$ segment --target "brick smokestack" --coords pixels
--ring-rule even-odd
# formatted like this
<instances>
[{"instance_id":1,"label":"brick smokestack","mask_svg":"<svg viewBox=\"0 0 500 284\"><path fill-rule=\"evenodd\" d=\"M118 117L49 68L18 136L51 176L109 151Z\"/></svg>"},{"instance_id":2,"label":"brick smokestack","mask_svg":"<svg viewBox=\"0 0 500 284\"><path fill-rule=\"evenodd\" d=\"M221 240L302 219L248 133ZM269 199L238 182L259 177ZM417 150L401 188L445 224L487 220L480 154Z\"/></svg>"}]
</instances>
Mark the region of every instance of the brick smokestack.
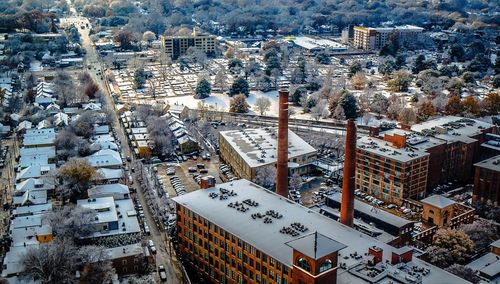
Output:
<instances>
[{"instance_id":1,"label":"brick smokestack","mask_svg":"<svg viewBox=\"0 0 500 284\"><path fill-rule=\"evenodd\" d=\"M354 208L354 199L355 177L356 149L356 127L353 119L348 119L347 123L347 127L345 143L345 157L343 173L342 195L341 206L340 222L346 225L351 227L353 226Z\"/></svg>"},{"instance_id":2,"label":"brick smokestack","mask_svg":"<svg viewBox=\"0 0 500 284\"><path fill-rule=\"evenodd\" d=\"M289 94L288 90L279 90L279 114L278 137L278 147L277 166L277 170L276 191L280 196L288 197L288 98Z\"/></svg>"}]
</instances>

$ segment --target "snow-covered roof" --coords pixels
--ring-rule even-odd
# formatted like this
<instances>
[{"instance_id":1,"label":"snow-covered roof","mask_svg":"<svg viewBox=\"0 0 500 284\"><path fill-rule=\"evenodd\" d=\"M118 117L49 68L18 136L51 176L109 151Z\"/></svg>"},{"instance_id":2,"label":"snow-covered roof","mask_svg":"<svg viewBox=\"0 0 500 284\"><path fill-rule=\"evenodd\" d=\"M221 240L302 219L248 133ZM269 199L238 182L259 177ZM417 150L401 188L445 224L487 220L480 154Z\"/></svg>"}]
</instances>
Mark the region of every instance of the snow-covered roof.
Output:
<instances>
[{"instance_id":1,"label":"snow-covered roof","mask_svg":"<svg viewBox=\"0 0 500 284\"><path fill-rule=\"evenodd\" d=\"M228 232L271 257L288 266L292 266L293 250L287 243L315 232L343 245L336 247L343 256L348 256L356 253L363 258L357 259L353 257L342 257L342 261L348 268L367 261L365 255L371 247L376 246L383 250L383 263L386 267L387 272L398 273L404 279L405 272L401 268L406 264L408 271L412 271L411 267L416 266L429 269L430 273L421 276L422 283L443 283L442 279L446 279L447 283L468 283L465 281L414 256L411 262L394 266L389 265L391 256L397 249L383 242L379 241L352 228L291 201L246 180L242 179L228 183L220 184L213 188L195 191L172 198L176 203L184 207L215 225ZM338 277L343 279L338 283L365 283L362 279L346 270L339 268ZM283 233L284 227L294 231L298 235Z\"/></svg>"},{"instance_id":2,"label":"snow-covered roof","mask_svg":"<svg viewBox=\"0 0 500 284\"><path fill-rule=\"evenodd\" d=\"M496 172L500 172L500 155L498 155L474 164L474 166L491 170Z\"/></svg>"},{"instance_id":3,"label":"snow-covered roof","mask_svg":"<svg viewBox=\"0 0 500 284\"><path fill-rule=\"evenodd\" d=\"M418 132L426 136L433 136L437 138L442 139L450 143L458 141L465 143L472 143L478 141L473 137L483 133L484 130L494 127L492 124L474 119L451 116L443 116L411 126L411 130Z\"/></svg>"},{"instance_id":4,"label":"snow-covered roof","mask_svg":"<svg viewBox=\"0 0 500 284\"><path fill-rule=\"evenodd\" d=\"M418 159L429 156L429 153L413 149L409 147L402 148L398 148L393 146L389 142L373 137L365 136L357 139L357 148L367 152L375 154L392 160L399 161L404 163L409 162L413 160Z\"/></svg>"},{"instance_id":5,"label":"snow-covered roof","mask_svg":"<svg viewBox=\"0 0 500 284\"><path fill-rule=\"evenodd\" d=\"M421 200L422 203L425 203L433 206L439 208L445 208L456 203L456 202L452 200L441 195L433 195Z\"/></svg>"},{"instance_id":6,"label":"snow-covered roof","mask_svg":"<svg viewBox=\"0 0 500 284\"><path fill-rule=\"evenodd\" d=\"M277 161L277 127L271 128L263 128L221 131L220 133L220 137L228 142L228 143L241 157L249 166L253 168L274 163ZM291 159L305 155L315 155L316 151L314 148L289 129L288 134L288 140L289 144L288 151L288 157Z\"/></svg>"},{"instance_id":7,"label":"snow-covered roof","mask_svg":"<svg viewBox=\"0 0 500 284\"><path fill-rule=\"evenodd\" d=\"M305 49L310 50L322 50L324 49L329 50L327 49L336 50L347 50L347 46L343 44L327 39L321 38L315 38L303 36L297 36L299 37L295 37L292 41L299 46Z\"/></svg>"},{"instance_id":8,"label":"snow-covered roof","mask_svg":"<svg viewBox=\"0 0 500 284\"><path fill-rule=\"evenodd\" d=\"M114 197L116 200L119 195L123 200L123 196L128 195L130 192L128 186L121 184L108 184L104 185L99 185L92 188L88 190L88 194L89 198L104 197Z\"/></svg>"},{"instance_id":9,"label":"snow-covered roof","mask_svg":"<svg viewBox=\"0 0 500 284\"><path fill-rule=\"evenodd\" d=\"M120 154L116 151L109 149L103 149L87 157L88 160L90 164L94 167L100 168L101 167L106 167L121 166L122 164L122 160Z\"/></svg>"},{"instance_id":10,"label":"snow-covered roof","mask_svg":"<svg viewBox=\"0 0 500 284\"><path fill-rule=\"evenodd\" d=\"M16 176L16 181L22 180L30 178L37 178L42 176L46 173L47 173L56 169L56 168L55 164L50 164L44 165L36 164L21 170Z\"/></svg>"}]
</instances>

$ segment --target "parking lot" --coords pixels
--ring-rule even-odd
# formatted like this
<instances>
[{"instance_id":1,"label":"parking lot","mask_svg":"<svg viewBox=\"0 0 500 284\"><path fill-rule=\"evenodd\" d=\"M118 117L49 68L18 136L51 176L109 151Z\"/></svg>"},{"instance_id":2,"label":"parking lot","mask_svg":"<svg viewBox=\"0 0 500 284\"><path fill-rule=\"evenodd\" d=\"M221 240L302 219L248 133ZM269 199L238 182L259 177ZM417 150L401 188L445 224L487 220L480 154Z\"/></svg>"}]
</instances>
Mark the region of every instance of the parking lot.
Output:
<instances>
[{"instance_id":1,"label":"parking lot","mask_svg":"<svg viewBox=\"0 0 500 284\"><path fill-rule=\"evenodd\" d=\"M173 197L178 195L173 186L170 180L170 177L177 176L180 182L187 192L191 192L199 189L200 187L198 183L192 178L196 175L206 176L211 175L216 179L216 183L223 183L219 176L219 159L217 155L212 155L210 160L203 160L200 156L196 159L190 158L188 160L181 163L173 164L160 164L156 165L157 170L157 174L162 180L169 195L169 196ZM175 168L175 175L167 175L167 168ZM202 169L197 167L198 164L203 164L207 172L202 174ZM192 167L192 172L188 171Z\"/></svg>"}]
</instances>

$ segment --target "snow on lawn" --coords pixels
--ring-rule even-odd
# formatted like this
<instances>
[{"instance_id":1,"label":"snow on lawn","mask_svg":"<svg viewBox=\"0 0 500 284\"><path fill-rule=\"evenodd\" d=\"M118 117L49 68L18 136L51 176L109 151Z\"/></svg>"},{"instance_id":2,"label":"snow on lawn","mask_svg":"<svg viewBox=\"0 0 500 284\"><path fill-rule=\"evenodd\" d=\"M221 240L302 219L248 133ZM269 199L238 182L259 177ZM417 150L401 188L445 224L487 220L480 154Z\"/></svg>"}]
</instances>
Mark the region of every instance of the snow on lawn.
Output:
<instances>
[{"instance_id":1,"label":"snow on lawn","mask_svg":"<svg viewBox=\"0 0 500 284\"><path fill-rule=\"evenodd\" d=\"M166 99L166 103L184 105L191 109L197 109L199 101L202 101L206 104L211 106L215 109L221 111L229 111L229 103L231 98L228 95L220 93L213 93L207 98L202 100L196 99L192 96L174 97ZM265 115L277 117L279 112L278 105L278 92L276 91L265 92L257 91L252 91L247 99L247 101L251 107L249 114L259 114L255 106L256 98L263 97L268 98L271 102L271 107L265 114ZM368 121L365 121L363 117L358 117L355 122L359 125L368 125L372 126L379 125L382 121L389 122L395 122L397 121L392 121L386 118L378 120L373 114ZM302 107L290 106L290 109L293 109L294 113L291 117L294 118L301 119L314 120L309 113L302 113ZM320 121L331 121L331 119L320 119Z\"/></svg>"},{"instance_id":2,"label":"snow on lawn","mask_svg":"<svg viewBox=\"0 0 500 284\"><path fill-rule=\"evenodd\" d=\"M212 106L218 110L224 111L228 111L231 97L225 94L219 93L213 93L207 98L202 100L196 99L192 96L188 96L180 97L169 98L165 100L168 104L175 104L184 105L191 109L195 109L198 107L198 103L202 101L206 104ZM264 93L259 91L252 91L247 99L247 101L251 107L249 114L259 114L255 106L256 100L261 97L267 97L271 102L271 106L269 110L264 114L271 116L278 116L278 91L272 91Z\"/></svg>"}]
</instances>

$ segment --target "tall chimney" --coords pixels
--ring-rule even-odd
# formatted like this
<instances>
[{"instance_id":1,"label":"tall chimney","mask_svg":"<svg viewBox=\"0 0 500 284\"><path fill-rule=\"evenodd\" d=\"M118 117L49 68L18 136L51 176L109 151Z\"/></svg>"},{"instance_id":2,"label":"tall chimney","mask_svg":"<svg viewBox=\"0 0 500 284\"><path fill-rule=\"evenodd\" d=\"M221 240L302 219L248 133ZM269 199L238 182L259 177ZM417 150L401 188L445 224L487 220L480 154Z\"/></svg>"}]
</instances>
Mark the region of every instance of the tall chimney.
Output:
<instances>
[{"instance_id":1,"label":"tall chimney","mask_svg":"<svg viewBox=\"0 0 500 284\"><path fill-rule=\"evenodd\" d=\"M355 177L356 149L356 127L353 119L348 119L347 123L347 127L345 143L345 156L343 173L342 196L341 204L340 221L341 223L351 227L353 226L354 208L354 199Z\"/></svg>"},{"instance_id":2,"label":"tall chimney","mask_svg":"<svg viewBox=\"0 0 500 284\"><path fill-rule=\"evenodd\" d=\"M277 168L276 193L285 197L288 197L288 98L289 94L288 90L279 90L279 115L278 138L278 145Z\"/></svg>"}]
</instances>

